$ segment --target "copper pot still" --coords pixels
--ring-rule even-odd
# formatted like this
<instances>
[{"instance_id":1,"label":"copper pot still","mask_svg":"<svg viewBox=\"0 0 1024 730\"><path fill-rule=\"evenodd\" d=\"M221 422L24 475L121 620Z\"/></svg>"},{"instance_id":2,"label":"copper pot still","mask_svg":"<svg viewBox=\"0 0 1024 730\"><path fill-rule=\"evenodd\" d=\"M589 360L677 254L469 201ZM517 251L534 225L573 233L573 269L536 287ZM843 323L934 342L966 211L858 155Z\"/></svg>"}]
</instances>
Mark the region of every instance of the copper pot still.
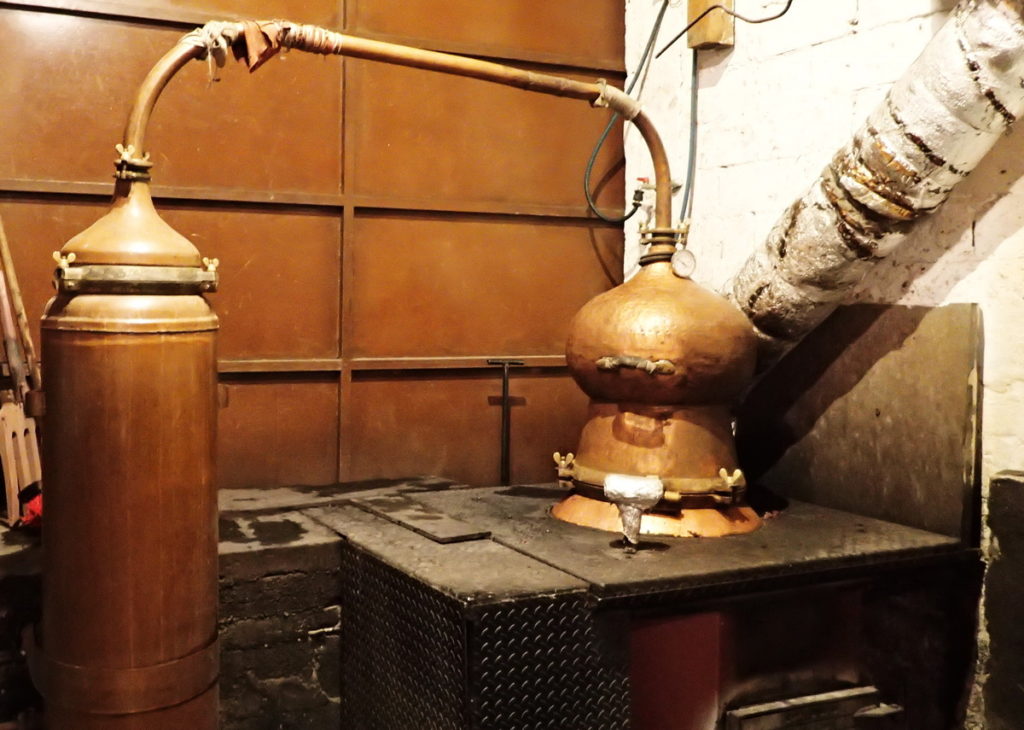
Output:
<instances>
[{"instance_id":1,"label":"copper pot still","mask_svg":"<svg viewBox=\"0 0 1024 730\"><path fill-rule=\"evenodd\" d=\"M730 302L680 274L672 261L673 249L685 255L684 231L676 231L673 247L657 241L641 261L642 269L625 283L595 297L577 313L571 324L566 351L568 367L578 386L591 398L576 454L555 455L560 481L573 492L552 508L553 517L575 524L628 534L628 526L608 490L615 479L648 477L661 486L639 514L639 534L708 537L751 532L761 526L761 519L744 501L746 483L738 464L732 430L731 409L753 377L757 344L749 320Z\"/></svg>"}]
</instances>

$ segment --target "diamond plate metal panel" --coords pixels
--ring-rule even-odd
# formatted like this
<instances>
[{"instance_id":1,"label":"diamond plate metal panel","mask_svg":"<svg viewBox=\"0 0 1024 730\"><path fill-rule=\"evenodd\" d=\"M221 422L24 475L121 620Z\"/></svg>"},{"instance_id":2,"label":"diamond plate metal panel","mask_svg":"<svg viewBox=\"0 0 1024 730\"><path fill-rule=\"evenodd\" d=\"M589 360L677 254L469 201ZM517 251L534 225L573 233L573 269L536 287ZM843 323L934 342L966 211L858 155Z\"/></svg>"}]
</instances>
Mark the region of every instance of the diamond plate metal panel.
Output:
<instances>
[{"instance_id":1,"label":"diamond plate metal panel","mask_svg":"<svg viewBox=\"0 0 1024 730\"><path fill-rule=\"evenodd\" d=\"M621 729L629 726L629 688L625 662L617 661L617 653L598 631L595 614L584 597L577 594L536 600L511 602L485 607L473 625L471 662L475 727L497 730L540 730L544 729L583 730Z\"/></svg>"},{"instance_id":2,"label":"diamond plate metal panel","mask_svg":"<svg viewBox=\"0 0 1024 730\"><path fill-rule=\"evenodd\" d=\"M348 542L343 549L342 568L345 578L342 627L343 727L373 730L616 730L629 727L628 666L582 593L511 597L491 602L456 598L416 580Z\"/></svg>"},{"instance_id":3,"label":"diamond plate metal panel","mask_svg":"<svg viewBox=\"0 0 1024 730\"><path fill-rule=\"evenodd\" d=\"M342 548L343 599L342 638L342 703L343 727L362 730L461 730L467 726L464 623L457 603L350 545Z\"/></svg>"}]
</instances>

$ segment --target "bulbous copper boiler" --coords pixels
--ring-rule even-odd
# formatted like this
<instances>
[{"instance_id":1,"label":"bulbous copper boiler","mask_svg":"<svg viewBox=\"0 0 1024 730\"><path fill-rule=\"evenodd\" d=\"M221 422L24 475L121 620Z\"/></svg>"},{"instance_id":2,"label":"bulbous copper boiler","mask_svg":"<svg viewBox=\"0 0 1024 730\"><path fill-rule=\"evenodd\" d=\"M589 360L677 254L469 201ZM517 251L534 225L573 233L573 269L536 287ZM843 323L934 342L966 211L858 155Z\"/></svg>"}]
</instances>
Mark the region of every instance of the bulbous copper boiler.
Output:
<instances>
[{"instance_id":1,"label":"bulbous copper boiler","mask_svg":"<svg viewBox=\"0 0 1024 730\"><path fill-rule=\"evenodd\" d=\"M662 485L656 501L640 520L640 535L713 536L749 532L761 526L760 518L744 503L745 481L737 463L729 410L745 389L754 372L756 342L749 320L726 299L675 273L661 243L661 254L645 256L641 270L629 281L592 299L578 312L571 324L566 353L571 375L591 400L575 457L556 455L560 478L573 492L553 508L552 515L567 522L613 531L623 530L619 509L604 493L610 477L657 477Z\"/></svg>"}]
</instances>

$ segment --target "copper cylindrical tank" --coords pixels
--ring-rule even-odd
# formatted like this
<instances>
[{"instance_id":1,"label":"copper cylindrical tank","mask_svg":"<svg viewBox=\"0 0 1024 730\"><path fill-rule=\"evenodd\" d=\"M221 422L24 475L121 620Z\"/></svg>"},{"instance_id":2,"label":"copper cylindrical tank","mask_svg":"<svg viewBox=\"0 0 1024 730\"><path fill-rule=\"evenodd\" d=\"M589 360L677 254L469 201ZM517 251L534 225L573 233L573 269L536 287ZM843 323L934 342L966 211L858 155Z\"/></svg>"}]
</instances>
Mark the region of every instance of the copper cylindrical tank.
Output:
<instances>
[{"instance_id":1,"label":"copper cylindrical tank","mask_svg":"<svg viewBox=\"0 0 1024 730\"><path fill-rule=\"evenodd\" d=\"M153 258L153 265L131 267L104 263L63 263L57 274L61 289L48 306L42 322L42 355L47 387L46 437L43 451L46 489L42 620L29 653L33 676L46 701L46 722L50 730L211 730L217 727L218 694L217 597L218 584L217 509L214 468L216 425L216 316L198 291L209 287L210 272L202 270L197 253L191 262ZM127 242L145 240L150 231L164 231L142 183L130 195L141 214L117 225ZM111 226L109 216L70 242L64 252L88 251L87 241Z\"/></svg>"},{"instance_id":2,"label":"copper cylindrical tank","mask_svg":"<svg viewBox=\"0 0 1024 730\"><path fill-rule=\"evenodd\" d=\"M674 271L665 254L653 256L631 280L588 301L572 321L567 347L567 362L575 381L592 398L574 461L561 470L570 474L576 492L554 507L553 515L567 521L608 530L621 530L617 507L602 498L601 486L607 475L658 476L665 485L665 499L641 520L642 534L691 535L718 535L750 531L760 526L760 519L743 501L729 407L745 390L754 370L755 342L750 322L733 304Z\"/></svg>"}]
</instances>

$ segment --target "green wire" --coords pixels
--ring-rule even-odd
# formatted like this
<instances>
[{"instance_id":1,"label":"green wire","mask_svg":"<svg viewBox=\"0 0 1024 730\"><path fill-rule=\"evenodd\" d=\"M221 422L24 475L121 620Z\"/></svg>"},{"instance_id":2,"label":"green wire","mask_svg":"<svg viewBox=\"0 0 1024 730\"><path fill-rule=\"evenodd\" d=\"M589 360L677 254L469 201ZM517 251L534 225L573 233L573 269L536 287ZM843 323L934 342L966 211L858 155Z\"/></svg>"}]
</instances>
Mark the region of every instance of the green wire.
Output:
<instances>
[{"instance_id":1,"label":"green wire","mask_svg":"<svg viewBox=\"0 0 1024 730\"><path fill-rule=\"evenodd\" d=\"M618 224L626 222L639 210L642 200L642 195L634 194L632 210L620 217L609 217L601 213L596 206L590 187L590 182L593 170L597 157L620 116L618 113L613 113L597 142L591 154L585 169L583 183L584 191L589 208L597 217L606 222ZM650 34L637 69L632 79L625 90L627 94L631 93L636 84L642 75L649 61L663 19L669 4L669 0L664 0Z\"/></svg>"}]
</instances>

